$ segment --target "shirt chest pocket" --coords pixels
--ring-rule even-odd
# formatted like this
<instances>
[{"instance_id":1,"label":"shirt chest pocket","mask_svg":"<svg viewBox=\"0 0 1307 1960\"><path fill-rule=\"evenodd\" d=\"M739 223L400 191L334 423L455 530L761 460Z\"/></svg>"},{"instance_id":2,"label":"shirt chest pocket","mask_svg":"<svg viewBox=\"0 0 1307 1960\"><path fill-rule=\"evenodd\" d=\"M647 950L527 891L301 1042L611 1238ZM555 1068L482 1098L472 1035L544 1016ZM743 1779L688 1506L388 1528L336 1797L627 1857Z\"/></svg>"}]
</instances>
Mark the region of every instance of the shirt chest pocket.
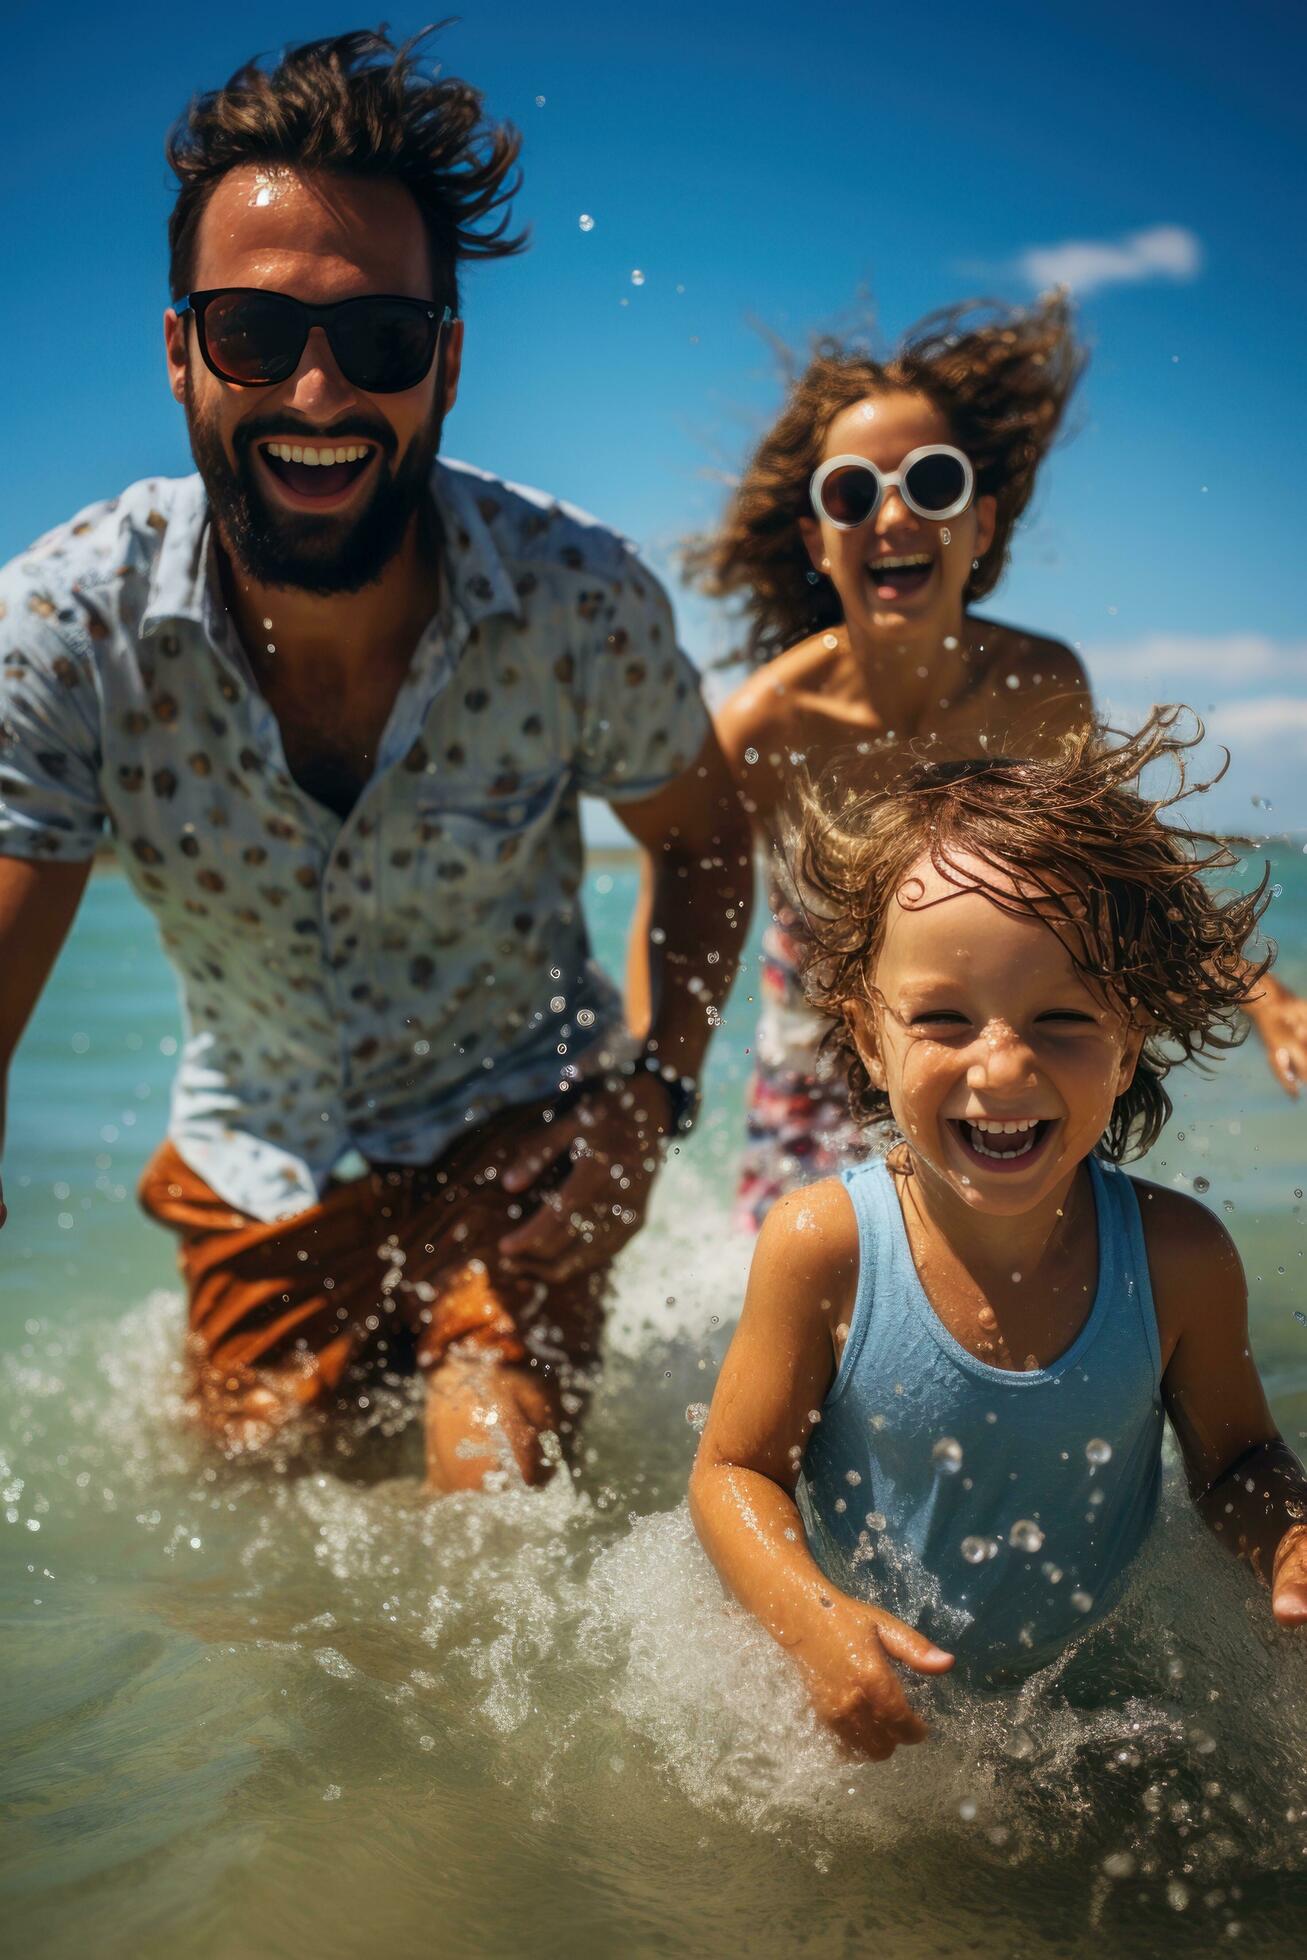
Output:
<instances>
[{"instance_id":1,"label":"shirt chest pocket","mask_svg":"<svg viewBox=\"0 0 1307 1960\"><path fill-rule=\"evenodd\" d=\"M536 881L569 780L565 772L552 772L505 782L502 778L480 784L462 781L443 796L432 792L420 798L416 810L415 881L423 893L439 898L454 914L483 913L506 895Z\"/></svg>"}]
</instances>

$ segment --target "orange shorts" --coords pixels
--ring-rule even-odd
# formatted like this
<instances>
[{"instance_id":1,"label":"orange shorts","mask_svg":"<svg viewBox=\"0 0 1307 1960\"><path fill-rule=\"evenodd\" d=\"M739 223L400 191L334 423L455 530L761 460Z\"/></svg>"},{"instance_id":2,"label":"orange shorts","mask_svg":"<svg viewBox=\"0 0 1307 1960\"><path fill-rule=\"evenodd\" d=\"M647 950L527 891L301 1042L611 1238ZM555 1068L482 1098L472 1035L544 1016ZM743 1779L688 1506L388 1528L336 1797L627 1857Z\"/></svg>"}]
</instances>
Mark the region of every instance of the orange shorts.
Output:
<instances>
[{"instance_id":1,"label":"orange shorts","mask_svg":"<svg viewBox=\"0 0 1307 1960\"><path fill-rule=\"evenodd\" d=\"M598 1361L607 1269L552 1285L501 1269L497 1243L517 1222L509 1207L531 1209L533 1196L517 1200L503 1190L497 1174L548 1105L537 1104L500 1113L457 1142L429 1167L377 1167L356 1181L331 1184L319 1204L281 1221L264 1222L230 1207L164 1141L144 1173L138 1193L145 1212L180 1235L179 1265L188 1293L189 1350L201 1403L234 1408L247 1388L267 1385L302 1409L331 1399L360 1364L403 1372L436 1368L451 1351L536 1368L565 1380Z\"/></svg>"}]
</instances>

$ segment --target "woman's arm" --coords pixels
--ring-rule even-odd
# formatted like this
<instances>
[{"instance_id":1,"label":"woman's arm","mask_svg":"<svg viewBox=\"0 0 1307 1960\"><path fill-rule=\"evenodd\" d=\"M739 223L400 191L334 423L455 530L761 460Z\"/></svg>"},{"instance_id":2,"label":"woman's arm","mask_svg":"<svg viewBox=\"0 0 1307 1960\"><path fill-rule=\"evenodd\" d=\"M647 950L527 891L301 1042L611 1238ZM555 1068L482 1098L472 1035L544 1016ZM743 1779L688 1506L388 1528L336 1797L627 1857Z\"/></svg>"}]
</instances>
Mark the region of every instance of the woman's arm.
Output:
<instances>
[{"instance_id":1,"label":"woman's arm","mask_svg":"<svg viewBox=\"0 0 1307 1960\"><path fill-rule=\"evenodd\" d=\"M856 1223L846 1191L834 1180L793 1193L775 1206L760 1234L741 1320L722 1369L690 1484L690 1505L696 1528L725 1585L799 1664L818 1714L851 1746L880 1761L898 1745L925 1740L927 1728L907 1703L891 1659L930 1674L948 1670L953 1658L886 1612L844 1594L827 1580L809 1552L794 1496L803 1450L835 1371L833 1328L850 1313L859 1270Z\"/></svg>"},{"instance_id":2,"label":"woman's arm","mask_svg":"<svg viewBox=\"0 0 1307 1960\"><path fill-rule=\"evenodd\" d=\"M1139 1185L1164 1354L1162 1393L1179 1441L1194 1502L1212 1530L1271 1587L1272 1612L1283 1625L1307 1624L1307 1473L1275 1426L1249 1345L1246 1282L1236 1249L1220 1222L1199 1203L1158 1187Z\"/></svg>"}]
</instances>

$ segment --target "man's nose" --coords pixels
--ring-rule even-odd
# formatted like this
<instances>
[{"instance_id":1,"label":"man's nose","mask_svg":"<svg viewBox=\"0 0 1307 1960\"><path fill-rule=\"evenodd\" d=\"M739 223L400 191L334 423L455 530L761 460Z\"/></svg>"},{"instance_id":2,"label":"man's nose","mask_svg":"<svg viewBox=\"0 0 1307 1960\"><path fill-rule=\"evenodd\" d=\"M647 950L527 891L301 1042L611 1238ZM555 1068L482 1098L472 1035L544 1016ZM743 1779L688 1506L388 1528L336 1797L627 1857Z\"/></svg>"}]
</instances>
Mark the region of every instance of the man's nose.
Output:
<instances>
[{"instance_id":1,"label":"man's nose","mask_svg":"<svg viewBox=\"0 0 1307 1960\"><path fill-rule=\"evenodd\" d=\"M1028 1045L1009 1024L994 1019L982 1029L977 1041L975 1054L967 1069L967 1085L974 1089L1009 1090L1028 1086L1035 1078L1034 1060Z\"/></svg>"},{"instance_id":2,"label":"man's nose","mask_svg":"<svg viewBox=\"0 0 1307 1960\"><path fill-rule=\"evenodd\" d=\"M320 420L327 409L338 409L345 401L354 401L358 392L344 376L337 365L325 329L315 325L310 331L298 368L291 380L288 404Z\"/></svg>"}]
</instances>

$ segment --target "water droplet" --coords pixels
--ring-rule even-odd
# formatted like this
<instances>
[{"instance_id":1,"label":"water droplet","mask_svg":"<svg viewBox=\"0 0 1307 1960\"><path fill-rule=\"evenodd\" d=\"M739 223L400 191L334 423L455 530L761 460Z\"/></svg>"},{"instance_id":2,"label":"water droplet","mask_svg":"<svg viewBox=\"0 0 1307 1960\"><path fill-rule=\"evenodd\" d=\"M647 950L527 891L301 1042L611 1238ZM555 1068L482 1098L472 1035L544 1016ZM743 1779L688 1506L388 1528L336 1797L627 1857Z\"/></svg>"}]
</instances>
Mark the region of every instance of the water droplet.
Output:
<instances>
[{"instance_id":1,"label":"water droplet","mask_svg":"<svg viewBox=\"0 0 1307 1960\"><path fill-rule=\"evenodd\" d=\"M1044 1534L1040 1527L1030 1519L1017 1520L1012 1526L1008 1536L1009 1545L1015 1549L1029 1553L1035 1553L1043 1546Z\"/></svg>"},{"instance_id":2,"label":"water droplet","mask_svg":"<svg viewBox=\"0 0 1307 1960\"><path fill-rule=\"evenodd\" d=\"M1191 1890L1182 1880L1172 1879L1167 1886L1167 1900L1172 1909L1178 1912L1183 1911L1188 1907L1191 1897Z\"/></svg>"},{"instance_id":3,"label":"water droplet","mask_svg":"<svg viewBox=\"0 0 1307 1960\"><path fill-rule=\"evenodd\" d=\"M943 1473L951 1475L958 1473L963 1461L963 1452L959 1443L951 1437L942 1437L933 1446L932 1457L937 1469Z\"/></svg>"},{"instance_id":4,"label":"water droplet","mask_svg":"<svg viewBox=\"0 0 1307 1960\"><path fill-rule=\"evenodd\" d=\"M952 535L949 527L941 527L940 538L943 545L948 546L952 541Z\"/></svg>"},{"instance_id":5,"label":"water droplet","mask_svg":"<svg viewBox=\"0 0 1307 1960\"><path fill-rule=\"evenodd\" d=\"M1295 1311L1294 1317L1300 1324L1307 1325L1307 1313L1300 1309Z\"/></svg>"},{"instance_id":6,"label":"water droplet","mask_svg":"<svg viewBox=\"0 0 1307 1960\"><path fill-rule=\"evenodd\" d=\"M872 1510L866 1513L865 1520L867 1526L877 1532L885 1530L887 1521L884 1513Z\"/></svg>"},{"instance_id":7,"label":"water droplet","mask_svg":"<svg viewBox=\"0 0 1307 1960\"><path fill-rule=\"evenodd\" d=\"M1077 1589L1070 1594L1070 1601L1075 1610L1081 1613L1088 1613L1093 1607L1093 1596L1082 1589Z\"/></svg>"},{"instance_id":8,"label":"water droplet","mask_svg":"<svg viewBox=\"0 0 1307 1960\"><path fill-rule=\"evenodd\" d=\"M759 753L756 748L751 746L746 748L744 755L746 763L752 765L757 763L759 759Z\"/></svg>"},{"instance_id":9,"label":"water droplet","mask_svg":"<svg viewBox=\"0 0 1307 1960\"><path fill-rule=\"evenodd\" d=\"M986 1561L997 1553L998 1547L996 1540L973 1535L963 1538L960 1548L965 1561L976 1566Z\"/></svg>"},{"instance_id":10,"label":"water droplet","mask_svg":"<svg viewBox=\"0 0 1307 1960\"><path fill-rule=\"evenodd\" d=\"M1228 1198L1222 1201L1222 1208L1227 1213L1233 1213L1236 1208L1233 1200Z\"/></svg>"},{"instance_id":11,"label":"water droplet","mask_svg":"<svg viewBox=\"0 0 1307 1960\"><path fill-rule=\"evenodd\" d=\"M1142 1760L1139 1750L1132 1745L1127 1744L1115 1752L1114 1761L1123 1768L1129 1768L1138 1767Z\"/></svg>"},{"instance_id":12,"label":"water droplet","mask_svg":"<svg viewBox=\"0 0 1307 1960\"><path fill-rule=\"evenodd\" d=\"M1020 687L1020 677L1015 673L1009 673L1005 678L1005 682L1008 688L1014 690Z\"/></svg>"},{"instance_id":13,"label":"water droplet","mask_svg":"<svg viewBox=\"0 0 1307 1960\"><path fill-rule=\"evenodd\" d=\"M1088 1461L1095 1466L1106 1464L1112 1458L1112 1446L1102 1438L1092 1438L1086 1445L1085 1454Z\"/></svg>"},{"instance_id":14,"label":"water droplet","mask_svg":"<svg viewBox=\"0 0 1307 1960\"><path fill-rule=\"evenodd\" d=\"M1063 1570L1054 1561L1045 1561L1041 1569L1048 1582L1055 1585L1061 1582L1063 1576Z\"/></svg>"},{"instance_id":15,"label":"water droplet","mask_svg":"<svg viewBox=\"0 0 1307 1960\"><path fill-rule=\"evenodd\" d=\"M546 96L539 94L534 97L535 105L540 108L546 105Z\"/></svg>"},{"instance_id":16,"label":"water droplet","mask_svg":"<svg viewBox=\"0 0 1307 1960\"><path fill-rule=\"evenodd\" d=\"M589 232L593 230L595 223L593 216L588 213L582 213L579 218L579 227L582 232Z\"/></svg>"},{"instance_id":17,"label":"water droplet","mask_svg":"<svg viewBox=\"0 0 1307 1960\"><path fill-rule=\"evenodd\" d=\"M1303 1195L1302 1189L1295 1187L1294 1194L1295 1199L1302 1199Z\"/></svg>"},{"instance_id":18,"label":"water droplet","mask_svg":"<svg viewBox=\"0 0 1307 1960\"><path fill-rule=\"evenodd\" d=\"M582 1008L577 1011L576 1018L577 1024L582 1027L589 1027L593 1025L596 1017L594 1011L588 1008Z\"/></svg>"},{"instance_id":19,"label":"water droplet","mask_svg":"<svg viewBox=\"0 0 1307 1960\"><path fill-rule=\"evenodd\" d=\"M958 1805L959 1816L965 1821L970 1822L976 1818L978 1807L974 1799L964 1798Z\"/></svg>"},{"instance_id":20,"label":"water droplet","mask_svg":"<svg viewBox=\"0 0 1307 1960\"><path fill-rule=\"evenodd\" d=\"M1034 1753L1035 1744L1028 1731L1022 1728L1018 1728L1013 1731L1004 1744L1004 1753L1012 1760L1026 1760Z\"/></svg>"},{"instance_id":21,"label":"water droplet","mask_svg":"<svg viewBox=\"0 0 1307 1960\"><path fill-rule=\"evenodd\" d=\"M549 1003L550 1011L557 1014L563 1012L566 1007L566 1002L565 997L558 995L552 996Z\"/></svg>"},{"instance_id":22,"label":"water droplet","mask_svg":"<svg viewBox=\"0 0 1307 1960\"><path fill-rule=\"evenodd\" d=\"M1136 1869L1136 1861L1134 1855L1127 1851L1123 1851L1110 1854L1103 1860L1103 1871L1112 1879L1125 1879L1131 1877Z\"/></svg>"},{"instance_id":23,"label":"water droplet","mask_svg":"<svg viewBox=\"0 0 1307 1960\"><path fill-rule=\"evenodd\" d=\"M1198 1175L1193 1180L1193 1187L1195 1191L1200 1194L1204 1194L1210 1190L1210 1181L1206 1176Z\"/></svg>"},{"instance_id":24,"label":"water droplet","mask_svg":"<svg viewBox=\"0 0 1307 1960\"><path fill-rule=\"evenodd\" d=\"M645 275L643 271L637 268L632 271L630 276L632 284L637 287L642 286L645 282Z\"/></svg>"},{"instance_id":25,"label":"water droplet","mask_svg":"<svg viewBox=\"0 0 1307 1960\"><path fill-rule=\"evenodd\" d=\"M832 633L828 633L823 636L823 646L828 650L834 650L838 645L838 638L836 634Z\"/></svg>"}]
</instances>

